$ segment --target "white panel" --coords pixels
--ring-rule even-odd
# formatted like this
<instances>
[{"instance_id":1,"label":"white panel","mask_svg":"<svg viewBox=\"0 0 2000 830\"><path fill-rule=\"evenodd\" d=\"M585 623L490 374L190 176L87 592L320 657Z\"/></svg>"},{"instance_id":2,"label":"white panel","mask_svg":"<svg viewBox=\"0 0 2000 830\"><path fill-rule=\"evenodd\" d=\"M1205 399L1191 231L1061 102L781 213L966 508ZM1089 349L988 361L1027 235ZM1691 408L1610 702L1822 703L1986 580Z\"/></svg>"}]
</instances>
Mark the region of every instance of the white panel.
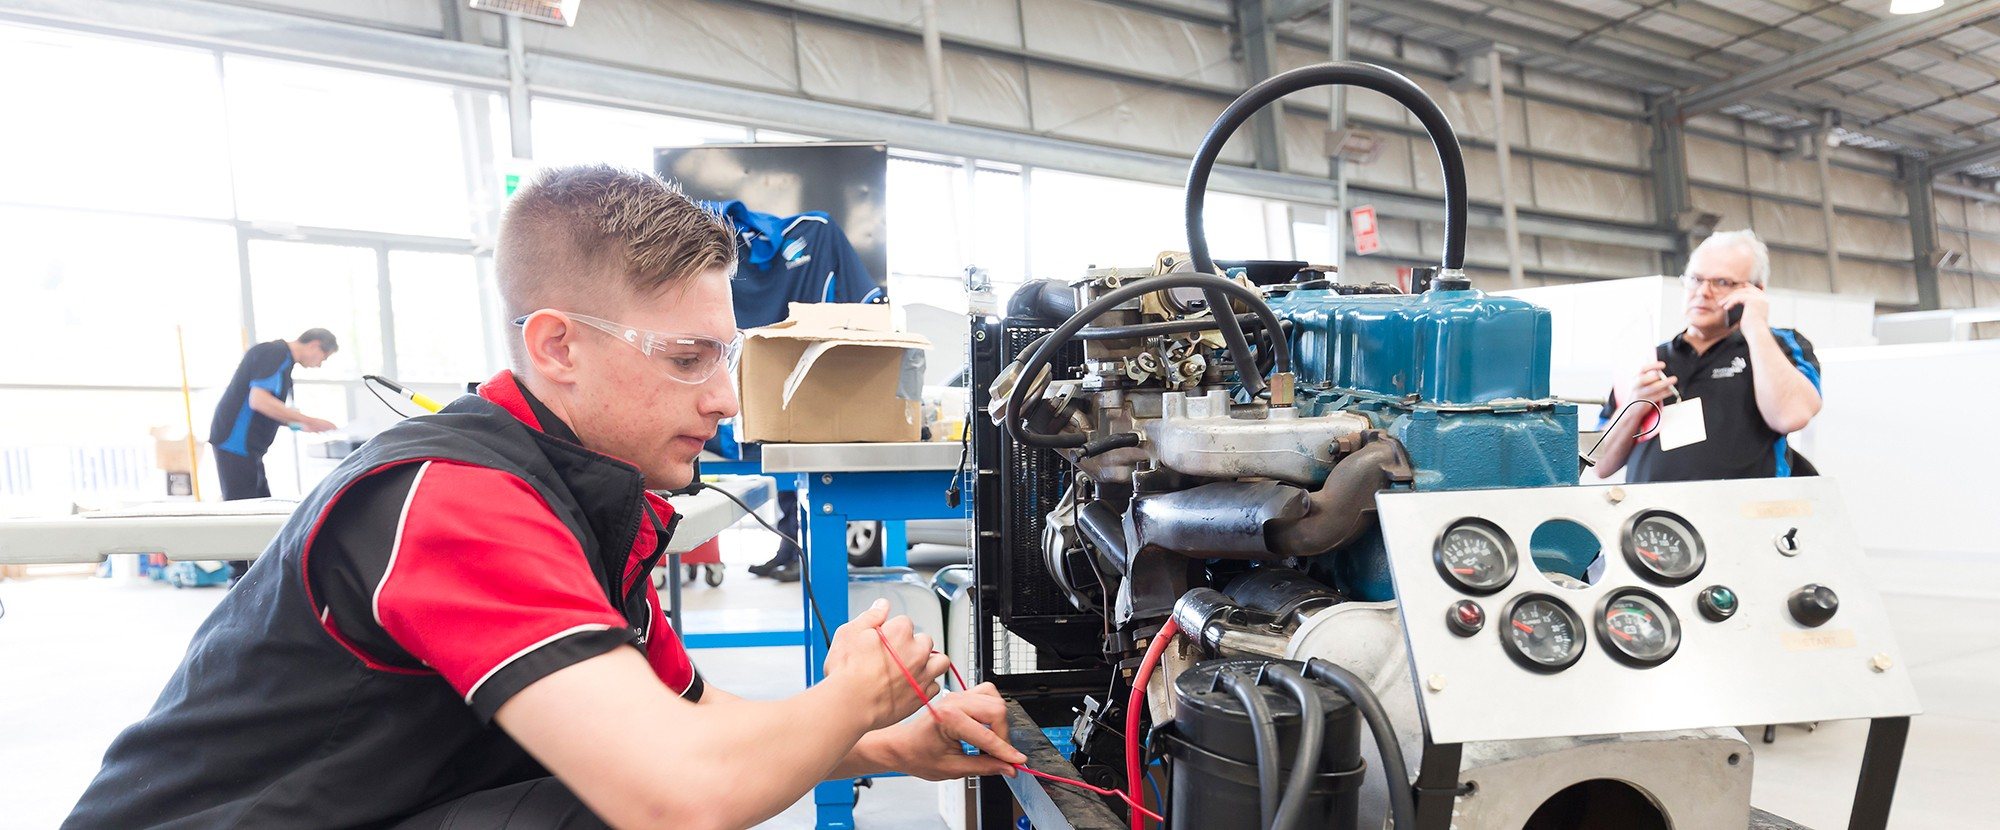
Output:
<instances>
[{"instance_id":1,"label":"white panel","mask_svg":"<svg viewBox=\"0 0 2000 830\"><path fill-rule=\"evenodd\" d=\"M1543 71L1530 67L1523 67L1522 73L1526 88L1598 105L1608 110L1630 112L1636 114L1643 113L1641 97L1631 91L1597 83L1589 80L1571 77Z\"/></svg>"},{"instance_id":2,"label":"white panel","mask_svg":"<svg viewBox=\"0 0 2000 830\"><path fill-rule=\"evenodd\" d=\"M1598 218L1638 222L1651 221L1653 210L1651 184L1642 178L1571 166L1537 159L1532 165L1534 189L1538 205L1544 209Z\"/></svg>"},{"instance_id":3,"label":"white panel","mask_svg":"<svg viewBox=\"0 0 2000 830\"><path fill-rule=\"evenodd\" d=\"M849 27L837 27L801 20L797 25L800 82L806 96L926 116L931 114L927 68L920 43L887 40Z\"/></svg>"},{"instance_id":4,"label":"white panel","mask_svg":"<svg viewBox=\"0 0 2000 830\"><path fill-rule=\"evenodd\" d=\"M1375 159L1364 165L1351 164L1346 167L1350 174L1350 182L1355 182L1405 188L1415 187L1411 175L1411 164L1412 140L1399 135L1382 134L1381 139L1381 149ZM1426 146L1423 152L1429 156L1429 164L1436 165L1434 152Z\"/></svg>"},{"instance_id":5,"label":"white panel","mask_svg":"<svg viewBox=\"0 0 2000 830\"><path fill-rule=\"evenodd\" d=\"M1974 271L2000 272L2000 242L1984 236L1967 236L1967 247L1962 249Z\"/></svg>"},{"instance_id":6,"label":"white panel","mask_svg":"<svg viewBox=\"0 0 2000 830\"><path fill-rule=\"evenodd\" d=\"M1739 194L1693 186L1690 190L1690 206L1721 215L1717 227L1725 229L1730 228L1748 227L1752 221L1750 199Z\"/></svg>"},{"instance_id":7,"label":"white panel","mask_svg":"<svg viewBox=\"0 0 2000 830\"><path fill-rule=\"evenodd\" d=\"M1967 308L1974 307L1976 301L1973 295L1973 276L1966 274L1943 271L1938 275L1940 304L1942 308Z\"/></svg>"},{"instance_id":8,"label":"white panel","mask_svg":"<svg viewBox=\"0 0 2000 830\"><path fill-rule=\"evenodd\" d=\"M1957 227L1966 227L1964 198L1933 191L1933 197L1935 218L1939 224Z\"/></svg>"},{"instance_id":9,"label":"white panel","mask_svg":"<svg viewBox=\"0 0 2000 830\"><path fill-rule=\"evenodd\" d=\"M442 10L439 3L407 0L259 0L255 2L227 1L232 5L302 12L317 17L349 20L373 25L413 29L436 33L443 32ZM467 18L488 16L462 8L461 15Z\"/></svg>"},{"instance_id":10,"label":"white panel","mask_svg":"<svg viewBox=\"0 0 2000 830\"><path fill-rule=\"evenodd\" d=\"M1659 270L1660 261L1657 253L1645 250L1547 238L1542 238L1540 245L1542 263L1551 268L1582 272L1606 278L1624 278L1647 275Z\"/></svg>"},{"instance_id":11,"label":"white panel","mask_svg":"<svg viewBox=\"0 0 2000 830\"><path fill-rule=\"evenodd\" d=\"M1817 171L1814 162L1797 159L1780 159L1776 154L1751 149L1748 154L1751 189L1813 200L1820 199Z\"/></svg>"},{"instance_id":12,"label":"white panel","mask_svg":"<svg viewBox=\"0 0 2000 830\"><path fill-rule=\"evenodd\" d=\"M1833 159L1840 162L1869 167L1891 175L1896 172L1897 164L1895 157L1880 152L1853 147L1842 146L1833 149Z\"/></svg>"},{"instance_id":13,"label":"white panel","mask_svg":"<svg viewBox=\"0 0 2000 830\"><path fill-rule=\"evenodd\" d=\"M1089 0L1021 0L1026 45L1031 50L1168 77L1241 87L1246 86L1241 65L1232 58L1232 38L1224 28L1175 19Z\"/></svg>"},{"instance_id":14,"label":"white panel","mask_svg":"<svg viewBox=\"0 0 2000 830\"><path fill-rule=\"evenodd\" d=\"M1529 141L1533 147L1616 164L1644 166L1650 141L1648 131L1641 125L1627 120L1596 115L1535 101L1526 102Z\"/></svg>"},{"instance_id":15,"label":"white panel","mask_svg":"<svg viewBox=\"0 0 2000 830\"><path fill-rule=\"evenodd\" d=\"M1363 89L1350 89L1348 96L1349 115L1371 117L1377 120L1401 124L1415 124L1405 107L1383 94Z\"/></svg>"},{"instance_id":16,"label":"white panel","mask_svg":"<svg viewBox=\"0 0 2000 830\"><path fill-rule=\"evenodd\" d=\"M1325 120L1316 116L1302 115L1287 111L1283 119L1284 158L1287 171L1301 175L1324 176L1329 174L1326 139L1328 125Z\"/></svg>"},{"instance_id":17,"label":"white panel","mask_svg":"<svg viewBox=\"0 0 2000 830\"><path fill-rule=\"evenodd\" d=\"M1989 413L2000 409L2000 384L1964 382L1968 378L2000 378L2000 343L1952 343L1821 350L1825 406L1798 441L1824 474L1838 478L1861 544L1872 551L2000 554L2000 512L1992 509L1993 470L2000 469L2000 437L1988 429L1958 430L1953 435L1948 452L1932 453L1923 465L1921 486L1912 486L1912 461L1906 448L1880 439L1885 424L1907 423L1910 401L1923 401L1927 411L1942 413Z\"/></svg>"},{"instance_id":18,"label":"white panel","mask_svg":"<svg viewBox=\"0 0 2000 830\"><path fill-rule=\"evenodd\" d=\"M1277 71L1285 71L1328 61L1328 56L1325 50L1309 49L1280 41L1275 51L1274 62ZM1331 87L1316 87L1286 96L1283 100L1288 103L1299 103L1323 109L1331 109Z\"/></svg>"},{"instance_id":19,"label":"white panel","mask_svg":"<svg viewBox=\"0 0 2000 830\"><path fill-rule=\"evenodd\" d=\"M1505 232L1497 229L1468 228L1467 245L1468 259L1485 262L1504 263L1506 259ZM1520 241L1523 266L1531 268L1544 263L1536 238L1523 235ZM1556 265L1552 262L1545 264Z\"/></svg>"},{"instance_id":20,"label":"white panel","mask_svg":"<svg viewBox=\"0 0 2000 830\"><path fill-rule=\"evenodd\" d=\"M1742 187L1748 185L1744 180L1745 149L1740 145L1694 136L1686 136L1684 140L1688 175L1691 181L1705 181Z\"/></svg>"},{"instance_id":21,"label":"white panel","mask_svg":"<svg viewBox=\"0 0 2000 830\"><path fill-rule=\"evenodd\" d=\"M1879 303L1909 305L1917 302L1914 272L1910 267L1886 265L1843 258L1840 264L1840 272L1837 283L1842 295L1871 296Z\"/></svg>"},{"instance_id":22,"label":"white panel","mask_svg":"<svg viewBox=\"0 0 2000 830\"><path fill-rule=\"evenodd\" d=\"M1739 135L1744 123L1730 117L1716 114L1703 114L1687 119L1685 123L1688 128L1697 128L1725 135Z\"/></svg>"},{"instance_id":23,"label":"white panel","mask_svg":"<svg viewBox=\"0 0 2000 830\"><path fill-rule=\"evenodd\" d=\"M1191 156L1225 103L1213 98L1194 96L1144 84L1119 82L1042 66L1030 66L1029 77L1035 130L1063 137L1145 149L1183 157ZM1235 135L1226 145L1220 159L1233 163L1248 163L1251 150L1248 128Z\"/></svg>"},{"instance_id":24,"label":"white panel","mask_svg":"<svg viewBox=\"0 0 2000 830\"><path fill-rule=\"evenodd\" d=\"M637 0L592 0L578 13L576 27L522 26L528 50L642 68L742 85L796 93L799 81L790 19L708 0L686 0L668 5Z\"/></svg>"},{"instance_id":25,"label":"white panel","mask_svg":"<svg viewBox=\"0 0 2000 830\"><path fill-rule=\"evenodd\" d=\"M1901 184L1891 179L1831 166L1829 176L1833 199L1836 205L1865 209L1877 212L1904 214L1907 210L1907 197Z\"/></svg>"},{"instance_id":26,"label":"white panel","mask_svg":"<svg viewBox=\"0 0 2000 830\"><path fill-rule=\"evenodd\" d=\"M1887 258L1906 259L1912 257L1910 231L1908 223L1839 214L1836 218L1836 230L1839 251Z\"/></svg>"},{"instance_id":27,"label":"white panel","mask_svg":"<svg viewBox=\"0 0 2000 830\"><path fill-rule=\"evenodd\" d=\"M940 31L949 36L1013 46L1021 45L1020 17L1014 0L944 0L938 3ZM798 0L799 5L826 8L877 20L904 28L920 28L923 22L920 0Z\"/></svg>"},{"instance_id":28,"label":"white panel","mask_svg":"<svg viewBox=\"0 0 2000 830\"><path fill-rule=\"evenodd\" d=\"M1378 226L1384 250L1399 254L1425 257L1436 253L1433 249L1426 248L1424 244L1426 235L1420 231L1420 223L1414 220L1394 219L1379 219ZM1351 250L1352 246L1351 233L1346 242Z\"/></svg>"},{"instance_id":29,"label":"white panel","mask_svg":"<svg viewBox=\"0 0 2000 830\"><path fill-rule=\"evenodd\" d=\"M1019 130L1030 129L1026 74L1024 66L1014 61L947 51L945 58L947 84L950 90L949 107L953 120Z\"/></svg>"},{"instance_id":30,"label":"white panel","mask_svg":"<svg viewBox=\"0 0 2000 830\"><path fill-rule=\"evenodd\" d=\"M1494 115L1490 95L1484 85L1464 90L1455 89L1441 81L1421 77L1412 79L1436 101L1455 130L1462 136L1492 141L1494 134ZM1507 107L1508 132L1515 147L1526 146L1528 141L1525 110L1522 101L1509 97L1505 99Z\"/></svg>"},{"instance_id":31,"label":"white panel","mask_svg":"<svg viewBox=\"0 0 2000 830\"><path fill-rule=\"evenodd\" d=\"M1770 288L1823 292L1828 291L1826 260L1823 255L1772 250L1770 254L1772 271L1769 283ZM1843 268L1850 264L1844 261Z\"/></svg>"},{"instance_id":32,"label":"white panel","mask_svg":"<svg viewBox=\"0 0 2000 830\"><path fill-rule=\"evenodd\" d=\"M1760 236L1770 242L1822 248L1827 244L1823 214L1818 208L1759 199L1752 202L1752 226Z\"/></svg>"},{"instance_id":33,"label":"white panel","mask_svg":"<svg viewBox=\"0 0 2000 830\"><path fill-rule=\"evenodd\" d=\"M2000 234L2000 203L1968 199L1965 203L1965 227L1978 231ZM1996 259L1995 263L2000 265L2000 259Z\"/></svg>"},{"instance_id":34,"label":"white panel","mask_svg":"<svg viewBox=\"0 0 2000 830\"><path fill-rule=\"evenodd\" d=\"M1500 196L1497 153L1489 150L1467 148L1463 150L1466 167L1470 199L1498 204ZM1417 189L1437 193L1443 193L1442 171L1434 151L1420 138L1415 143L1422 144L1415 167L1415 181ZM1510 156L1515 203L1517 207L1532 207L1537 205L1533 189L1532 164L1527 157Z\"/></svg>"}]
</instances>

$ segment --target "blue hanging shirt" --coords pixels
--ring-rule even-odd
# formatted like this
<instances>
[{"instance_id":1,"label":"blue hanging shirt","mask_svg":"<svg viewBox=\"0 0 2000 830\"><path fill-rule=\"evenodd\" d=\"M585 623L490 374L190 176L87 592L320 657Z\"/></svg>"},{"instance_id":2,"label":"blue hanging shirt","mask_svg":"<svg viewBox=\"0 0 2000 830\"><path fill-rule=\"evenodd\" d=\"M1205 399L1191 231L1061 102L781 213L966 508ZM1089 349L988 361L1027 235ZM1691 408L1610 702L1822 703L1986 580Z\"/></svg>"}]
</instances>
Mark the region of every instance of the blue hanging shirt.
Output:
<instances>
[{"instance_id":1,"label":"blue hanging shirt","mask_svg":"<svg viewBox=\"0 0 2000 830\"><path fill-rule=\"evenodd\" d=\"M752 211L741 200L706 204L729 219L738 231L738 266L732 285L734 309L738 327L746 329L769 325L786 319L790 302L862 302L877 284L842 230L824 212L813 211L786 218Z\"/></svg>"}]
</instances>

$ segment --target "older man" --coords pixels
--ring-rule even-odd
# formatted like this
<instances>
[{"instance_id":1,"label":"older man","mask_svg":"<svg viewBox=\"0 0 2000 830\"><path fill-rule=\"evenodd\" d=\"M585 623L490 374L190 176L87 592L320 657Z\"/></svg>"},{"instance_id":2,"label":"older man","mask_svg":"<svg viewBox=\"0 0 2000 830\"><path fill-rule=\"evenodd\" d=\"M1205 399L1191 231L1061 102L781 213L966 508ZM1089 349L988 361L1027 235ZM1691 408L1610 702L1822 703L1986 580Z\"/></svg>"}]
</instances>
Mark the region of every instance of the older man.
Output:
<instances>
[{"instance_id":1,"label":"older man","mask_svg":"<svg viewBox=\"0 0 2000 830\"><path fill-rule=\"evenodd\" d=\"M1770 273L1768 249L1750 230L1715 233L1694 250L1683 278L1686 329L1656 349L1656 358L1617 385L1600 417L1609 427L1595 469L1601 478L1628 467L1627 480L1634 482L1773 477L1812 474L1811 466L1788 444L1787 435L1804 428L1820 409L1820 368L1810 341L1794 330L1771 327L1764 288ZM1662 404L1699 400L1706 439L1667 450L1649 431L1656 419L1645 405L1617 418L1631 402L1642 400ZM1732 319L1732 311L1740 308L1740 319Z\"/></svg>"}]
</instances>

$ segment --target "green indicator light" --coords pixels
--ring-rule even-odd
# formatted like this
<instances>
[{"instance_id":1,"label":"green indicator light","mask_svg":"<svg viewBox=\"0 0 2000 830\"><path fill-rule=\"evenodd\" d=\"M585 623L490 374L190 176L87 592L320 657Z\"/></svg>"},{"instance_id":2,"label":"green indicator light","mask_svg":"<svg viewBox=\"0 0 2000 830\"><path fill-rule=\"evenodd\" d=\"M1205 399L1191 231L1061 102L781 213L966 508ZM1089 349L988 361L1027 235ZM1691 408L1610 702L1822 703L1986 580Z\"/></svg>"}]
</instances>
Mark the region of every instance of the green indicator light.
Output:
<instances>
[{"instance_id":1,"label":"green indicator light","mask_svg":"<svg viewBox=\"0 0 2000 830\"><path fill-rule=\"evenodd\" d=\"M1717 608L1725 610L1733 608L1736 604L1736 597L1730 589L1718 587L1711 593L1711 601Z\"/></svg>"}]
</instances>

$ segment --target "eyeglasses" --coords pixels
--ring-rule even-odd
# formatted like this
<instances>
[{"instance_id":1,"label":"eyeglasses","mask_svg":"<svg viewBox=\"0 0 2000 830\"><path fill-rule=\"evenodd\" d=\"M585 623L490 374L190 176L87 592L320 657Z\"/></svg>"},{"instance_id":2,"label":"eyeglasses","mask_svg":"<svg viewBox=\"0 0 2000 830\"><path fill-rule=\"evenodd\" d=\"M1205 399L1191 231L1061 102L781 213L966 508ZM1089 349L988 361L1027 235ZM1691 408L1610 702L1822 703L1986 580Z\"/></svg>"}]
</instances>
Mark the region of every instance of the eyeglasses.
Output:
<instances>
[{"instance_id":1,"label":"eyeglasses","mask_svg":"<svg viewBox=\"0 0 2000 830\"><path fill-rule=\"evenodd\" d=\"M1750 284L1748 281L1720 278L1709 278L1690 273L1682 275L1682 281L1687 288L1694 290L1699 290L1705 287L1713 289L1716 293L1725 295Z\"/></svg>"},{"instance_id":2,"label":"eyeglasses","mask_svg":"<svg viewBox=\"0 0 2000 830\"><path fill-rule=\"evenodd\" d=\"M599 318L551 309L543 309L533 313L554 312L618 338L650 358L657 358L656 363L671 380L693 385L705 383L721 368L727 366L733 373L740 355L742 339L740 331L728 342L700 335L654 332ZM532 313L513 320L513 325L524 327Z\"/></svg>"}]
</instances>

